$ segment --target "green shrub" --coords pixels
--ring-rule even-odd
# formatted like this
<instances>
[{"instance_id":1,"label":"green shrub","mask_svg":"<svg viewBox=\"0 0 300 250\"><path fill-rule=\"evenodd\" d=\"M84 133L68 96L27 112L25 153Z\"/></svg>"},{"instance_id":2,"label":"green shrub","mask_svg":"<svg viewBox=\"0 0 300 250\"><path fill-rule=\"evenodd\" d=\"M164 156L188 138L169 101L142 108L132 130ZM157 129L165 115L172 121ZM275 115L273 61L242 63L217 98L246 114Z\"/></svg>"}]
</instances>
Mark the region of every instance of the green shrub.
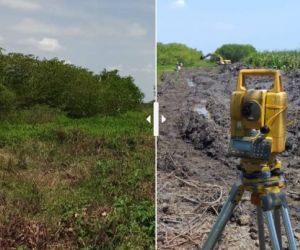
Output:
<instances>
[{"instance_id":1,"label":"green shrub","mask_svg":"<svg viewBox=\"0 0 300 250\"><path fill-rule=\"evenodd\" d=\"M172 43L168 44L158 43L157 46L157 61L158 65L174 65L178 62L182 62L185 66L191 66L195 65L200 62L203 55L201 51L199 51L196 49L189 48L189 47L183 44L176 43Z\"/></svg>"},{"instance_id":2,"label":"green shrub","mask_svg":"<svg viewBox=\"0 0 300 250\"><path fill-rule=\"evenodd\" d=\"M16 97L14 93L15 92L10 91L8 88L1 84L0 85L0 116L2 116L10 112L13 108L15 104Z\"/></svg>"},{"instance_id":3,"label":"green shrub","mask_svg":"<svg viewBox=\"0 0 300 250\"><path fill-rule=\"evenodd\" d=\"M60 105L61 108L67 112L70 116L75 117L88 117L100 113L101 109L101 96L102 89L101 91L102 86L98 83L90 79L86 79L82 81L81 79L75 80L70 88L66 89L64 94L65 98L63 102ZM112 108L117 108L116 106Z\"/></svg>"},{"instance_id":4,"label":"green shrub","mask_svg":"<svg viewBox=\"0 0 300 250\"><path fill-rule=\"evenodd\" d=\"M225 58L223 59L228 59L232 61L232 62L236 62L240 61L244 58L252 54L254 54L256 53L256 49L251 45L245 44L247 45L239 44L225 44L223 45L215 51L215 53L220 55Z\"/></svg>"},{"instance_id":5,"label":"green shrub","mask_svg":"<svg viewBox=\"0 0 300 250\"><path fill-rule=\"evenodd\" d=\"M108 72L109 71L104 70L101 75L101 88L102 88L100 96L101 104L101 113L108 114L112 113L123 112L127 110L131 110L135 109L138 105L142 103L142 98L143 100L144 95L134 83L133 77L120 77L117 70L112 71Z\"/></svg>"}]
</instances>

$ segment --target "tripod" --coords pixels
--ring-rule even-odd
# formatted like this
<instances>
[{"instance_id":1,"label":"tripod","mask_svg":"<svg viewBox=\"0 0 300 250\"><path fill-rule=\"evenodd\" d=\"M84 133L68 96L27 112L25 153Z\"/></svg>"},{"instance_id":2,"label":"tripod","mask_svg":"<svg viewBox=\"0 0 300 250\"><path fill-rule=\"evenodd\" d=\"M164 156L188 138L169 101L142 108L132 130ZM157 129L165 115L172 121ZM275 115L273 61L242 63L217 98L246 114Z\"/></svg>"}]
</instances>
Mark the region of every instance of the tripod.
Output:
<instances>
[{"instance_id":1,"label":"tripod","mask_svg":"<svg viewBox=\"0 0 300 250\"><path fill-rule=\"evenodd\" d=\"M269 233L272 247L273 250L282 250L281 229L281 221L280 214L282 217L282 221L284 225L288 240L290 250L295 250L297 249L288 210L286 196L281 190L284 186L285 181L281 170L281 162L276 160L271 164L260 164L260 161L242 160L242 165L240 178L238 180L231 189L229 196L220 213L202 249L203 250L211 250L213 249L232 214L234 209L240 201L245 190L251 192L251 203L257 207L257 217L259 242L260 250L265 250L264 219L265 218ZM260 171L255 171L258 167Z\"/></svg>"}]
</instances>

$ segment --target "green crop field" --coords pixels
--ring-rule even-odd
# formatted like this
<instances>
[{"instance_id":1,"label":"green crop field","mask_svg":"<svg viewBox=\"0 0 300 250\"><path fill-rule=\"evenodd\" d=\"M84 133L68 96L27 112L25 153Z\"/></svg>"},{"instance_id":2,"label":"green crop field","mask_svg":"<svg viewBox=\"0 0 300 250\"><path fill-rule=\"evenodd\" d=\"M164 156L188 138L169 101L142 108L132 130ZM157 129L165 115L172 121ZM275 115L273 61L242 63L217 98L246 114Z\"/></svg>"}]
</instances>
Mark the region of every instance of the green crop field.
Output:
<instances>
[{"instance_id":1,"label":"green crop field","mask_svg":"<svg viewBox=\"0 0 300 250\"><path fill-rule=\"evenodd\" d=\"M255 53L248 57L243 61L247 64L248 64L259 67L266 67L271 68L280 69L288 71L298 69L300 68L300 51L296 50L292 51L271 51L259 52Z\"/></svg>"}]
</instances>

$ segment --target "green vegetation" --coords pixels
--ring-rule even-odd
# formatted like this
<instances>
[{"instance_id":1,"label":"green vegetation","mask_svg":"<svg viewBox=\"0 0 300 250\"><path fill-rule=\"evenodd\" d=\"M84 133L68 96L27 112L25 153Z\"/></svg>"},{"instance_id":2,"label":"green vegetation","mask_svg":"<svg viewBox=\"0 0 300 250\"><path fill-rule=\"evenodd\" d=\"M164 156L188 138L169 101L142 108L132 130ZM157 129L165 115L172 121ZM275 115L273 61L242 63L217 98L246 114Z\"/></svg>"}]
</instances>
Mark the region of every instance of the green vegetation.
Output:
<instances>
[{"instance_id":1,"label":"green vegetation","mask_svg":"<svg viewBox=\"0 0 300 250\"><path fill-rule=\"evenodd\" d=\"M231 60L231 63L240 62L257 67L263 67L279 69L288 71L298 69L300 68L300 50L278 51L266 51L260 52L256 51L255 47L249 44L224 44L215 51L215 54L219 54L225 59ZM216 66L214 55L210 60L202 60L202 52L188 47L186 45L175 43L166 44L158 43L157 48L158 55L157 59L158 81L159 85L162 73L175 71L177 61L178 62L183 62L185 68L202 67L212 67Z\"/></svg>"},{"instance_id":2,"label":"green vegetation","mask_svg":"<svg viewBox=\"0 0 300 250\"><path fill-rule=\"evenodd\" d=\"M22 245L32 248L52 247L57 245L64 249L154 249L154 228L155 224L154 203L154 143L152 135L151 126L145 126L145 119L151 111L151 107L138 111L130 111L116 116L73 119L55 111L42 113L46 107L36 107L30 110L19 111L19 120L14 116L10 117L14 122L4 121L0 122L0 140L1 144L0 155L0 195L2 203L0 221L0 231L4 239L0 240L1 246L14 247ZM18 234L25 234L24 240L12 237ZM43 237L35 235L36 230L41 230ZM38 119L36 112L40 115Z\"/></svg>"},{"instance_id":3,"label":"green vegetation","mask_svg":"<svg viewBox=\"0 0 300 250\"><path fill-rule=\"evenodd\" d=\"M177 43L172 43L168 44L158 43L157 46L157 81L160 85L160 78L163 73L175 71L176 69L176 65L178 62L183 63L183 67L186 68L211 67L215 66L215 63L208 60L202 60L203 55L202 52L195 49L190 48L185 45Z\"/></svg>"},{"instance_id":4,"label":"green vegetation","mask_svg":"<svg viewBox=\"0 0 300 250\"><path fill-rule=\"evenodd\" d=\"M256 49L251 45L235 44L225 44L223 45L215 51L215 53L220 55L226 59L231 60L232 63L240 61L245 58L251 55L256 53Z\"/></svg>"},{"instance_id":5,"label":"green vegetation","mask_svg":"<svg viewBox=\"0 0 300 250\"><path fill-rule=\"evenodd\" d=\"M33 57L19 54L1 55L0 68L0 201L0 244L2 249L154 249L155 232L154 185L154 144L151 125L147 125L146 118L152 111L151 105L140 104L143 95L134 84L131 77L121 78L116 71L104 71L99 75L57 60L39 60Z\"/></svg>"},{"instance_id":6,"label":"green vegetation","mask_svg":"<svg viewBox=\"0 0 300 250\"><path fill-rule=\"evenodd\" d=\"M15 53L4 54L0 48L0 97L1 95L0 111L14 106L17 108L30 107L39 104L45 104L59 109L74 117L86 117L98 114L111 114L123 112L134 109L142 103L143 95L135 84L132 77L120 77L117 70L111 71L104 71L99 74L95 74L85 69L64 62L57 59L47 60L41 60L31 55L26 55Z\"/></svg>"},{"instance_id":7,"label":"green vegetation","mask_svg":"<svg viewBox=\"0 0 300 250\"><path fill-rule=\"evenodd\" d=\"M278 69L287 70L287 71L292 70L299 69L300 67L300 51L296 50L292 51L272 51L258 52L254 54L252 54L243 61L247 64L249 64L258 67L265 67Z\"/></svg>"},{"instance_id":8,"label":"green vegetation","mask_svg":"<svg viewBox=\"0 0 300 250\"><path fill-rule=\"evenodd\" d=\"M157 64L160 65L172 65L174 69L177 62L181 62L186 67L190 66L194 66L201 61L201 57L203 56L202 52L195 49L190 48L187 46L182 44L176 43L172 43L168 44L158 43L157 46Z\"/></svg>"},{"instance_id":9,"label":"green vegetation","mask_svg":"<svg viewBox=\"0 0 300 250\"><path fill-rule=\"evenodd\" d=\"M300 68L300 50L280 51L269 51L257 52L255 48L251 45L226 44L216 50L216 53L222 55L224 58L229 59L233 62L240 62L257 67L264 67L271 68L280 69L288 71L298 69Z\"/></svg>"}]
</instances>

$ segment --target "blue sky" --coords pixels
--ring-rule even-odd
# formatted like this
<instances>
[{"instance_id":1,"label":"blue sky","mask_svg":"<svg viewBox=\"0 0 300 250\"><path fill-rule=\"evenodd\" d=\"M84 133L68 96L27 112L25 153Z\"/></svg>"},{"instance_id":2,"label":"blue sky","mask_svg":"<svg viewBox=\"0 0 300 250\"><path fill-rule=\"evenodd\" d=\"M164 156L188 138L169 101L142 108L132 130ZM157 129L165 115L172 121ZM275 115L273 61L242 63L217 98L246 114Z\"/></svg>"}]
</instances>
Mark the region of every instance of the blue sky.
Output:
<instances>
[{"instance_id":1,"label":"blue sky","mask_svg":"<svg viewBox=\"0 0 300 250\"><path fill-rule=\"evenodd\" d=\"M173 42L180 42L203 51L205 53L211 52L223 44L228 43L246 43L254 45L259 50L300 49L300 1L294 0L280 1L282 0L266 0L238 1L230 0L226 1L208 0L157 0L157 13L158 41L166 43Z\"/></svg>"},{"instance_id":2,"label":"blue sky","mask_svg":"<svg viewBox=\"0 0 300 250\"><path fill-rule=\"evenodd\" d=\"M145 101L153 100L155 55L154 50L155 42L154 38L155 30L155 0L91 0L87 1L75 0L0 0L0 46L10 52L30 53L43 58L51 58L56 57L80 66L85 67L97 73L105 69L119 69L122 75L133 75L136 83L146 95Z\"/></svg>"}]
</instances>

